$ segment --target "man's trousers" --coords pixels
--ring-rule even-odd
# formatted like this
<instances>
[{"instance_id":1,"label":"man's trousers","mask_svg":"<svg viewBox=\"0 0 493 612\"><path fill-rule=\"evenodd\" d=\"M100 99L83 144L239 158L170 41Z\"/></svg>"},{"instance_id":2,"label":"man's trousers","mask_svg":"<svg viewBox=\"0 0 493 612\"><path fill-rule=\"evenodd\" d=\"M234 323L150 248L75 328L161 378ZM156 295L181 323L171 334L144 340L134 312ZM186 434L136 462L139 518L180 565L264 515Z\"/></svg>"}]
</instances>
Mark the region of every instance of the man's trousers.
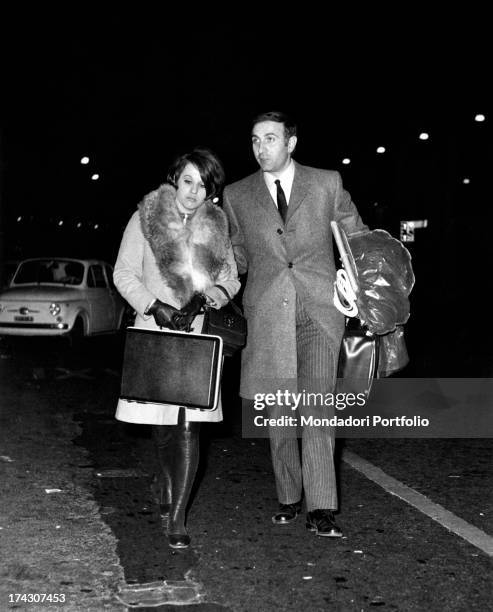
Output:
<instances>
[{"instance_id":1,"label":"man's trousers","mask_svg":"<svg viewBox=\"0 0 493 612\"><path fill-rule=\"evenodd\" d=\"M279 502L285 504L294 503L301 499L304 491L308 512L317 509L337 509L338 504L334 457L335 429L329 425L303 425L301 435L301 460L296 428L279 426L270 426L269 433L272 461ZM305 393L305 403L298 408L298 422L301 416L327 419L334 415L334 409L327 400L335 391L337 354L330 340L309 317L299 298L297 298L296 309L297 373L298 393ZM270 415L293 413L290 407L276 406Z\"/></svg>"}]
</instances>

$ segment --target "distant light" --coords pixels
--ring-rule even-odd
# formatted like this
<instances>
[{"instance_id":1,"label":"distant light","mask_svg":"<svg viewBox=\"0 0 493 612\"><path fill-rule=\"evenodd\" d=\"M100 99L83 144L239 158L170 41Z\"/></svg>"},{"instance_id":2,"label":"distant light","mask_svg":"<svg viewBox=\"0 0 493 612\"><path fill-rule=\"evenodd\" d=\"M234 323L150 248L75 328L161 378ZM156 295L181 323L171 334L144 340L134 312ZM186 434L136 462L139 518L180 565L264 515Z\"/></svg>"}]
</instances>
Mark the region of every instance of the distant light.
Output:
<instances>
[{"instance_id":1,"label":"distant light","mask_svg":"<svg viewBox=\"0 0 493 612\"><path fill-rule=\"evenodd\" d=\"M386 149L384 148L386 147L380 146L376 149L376 152L380 154L384 153Z\"/></svg>"},{"instance_id":2,"label":"distant light","mask_svg":"<svg viewBox=\"0 0 493 612\"><path fill-rule=\"evenodd\" d=\"M342 160L342 164L346 165L350 164L351 161L350 158L345 158Z\"/></svg>"},{"instance_id":3,"label":"distant light","mask_svg":"<svg viewBox=\"0 0 493 612\"><path fill-rule=\"evenodd\" d=\"M63 220L60 220L58 223L59 226L62 226L63 224Z\"/></svg>"},{"instance_id":4,"label":"distant light","mask_svg":"<svg viewBox=\"0 0 493 612\"><path fill-rule=\"evenodd\" d=\"M425 132L421 132L423 133L420 133L419 138L421 140L428 140L429 138L429 134Z\"/></svg>"},{"instance_id":5,"label":"distant light","mask_svg":"<svg viewBox=\"0 0 493 612\"><path fill-rule=\"evenodd\" d=\"M477 114L475 117L475 121L478 122L484 122L486 118L484 114Z\"/></svg>"},{"instance_id":6,"label":"distant light","mask_svg":"<svg viewBox=\"0 0 493 612\"><path fill-rule=\"evenodd\" d=\"M82 225L82 223L80 222L77 223L77 228L80 228Z\"/></svg>"},{"instance_id":7,"label":"distant light","mask_svg":"<svg viewBox=\"0 0 493 612\"><path fill-rule=\"evenodd\" d=\"M468 178L464 178L462 182L464 183L462 184L470 184L470 179Z\"/></svg>"},{"instance_id":8,"label":"distant light","mask_svg":"<svg viewBox=\"0 0 493 612\"><path fill-rule=\"evenodd\" d=\"M428 228L428 219L422 220L408 220L400 222L400 240L403 242L415 242L415 229L424 228Z\"/></svg>"},{"instance_id":9,"label":"distant light","mask_svg":"<svg viewBox=\"0 0 493 612\"><path fill-rule=\"evenodd\" d=\"M98 223L97 225L96 223L94 226L94 229L98 229L99 227Z\"/></svg>"},{"instance_id":10,"label":"distant light","mask_svg":"<svg viewBox=\"0 0 493 612\"><path fill-rule=\"evenodd\" d=\"M22 216L20 216L17 218L17 222L20 222L22 220Z\"/></svg>"},{"instance_id":11,"label":"distant light","mask_svg":"<svg viewBox=\"0 0 493 612\"><path fill-rule=\"evenodd\" d=\"M91 177L92 181L93 179L94 181L99 179L99 174L93 174Z\"/></svg>"},{"instance_id":12,"label":"distant light","mask_svg":"<svg viewBox=\"0 0 493 612\"><path fill-rule=\"evenodd\" d=\"M89 162L89 157L85 156L81 158L80 163L84 165L87 165Z\"/></svg>"}]
</instances>

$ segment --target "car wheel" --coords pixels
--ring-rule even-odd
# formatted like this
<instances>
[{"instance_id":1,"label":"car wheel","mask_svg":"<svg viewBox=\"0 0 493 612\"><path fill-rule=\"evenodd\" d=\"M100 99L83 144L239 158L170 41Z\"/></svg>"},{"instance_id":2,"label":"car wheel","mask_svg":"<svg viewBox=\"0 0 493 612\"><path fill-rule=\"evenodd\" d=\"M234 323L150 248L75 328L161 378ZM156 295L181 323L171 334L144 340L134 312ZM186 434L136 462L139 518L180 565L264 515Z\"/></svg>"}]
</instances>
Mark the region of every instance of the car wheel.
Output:
<instances>
[{"instance_id":1,"label":"car wheel","mask_svg":"<svg viewBox=\"0 0 493 612\"><path fill-rule=\"evenodd\" d=\"M81 348L84 338L84 326L83 322L81 318L77 318L71 331L69 335L69 340L70 348L77 350Z\"/></svg>"}]
</instances>

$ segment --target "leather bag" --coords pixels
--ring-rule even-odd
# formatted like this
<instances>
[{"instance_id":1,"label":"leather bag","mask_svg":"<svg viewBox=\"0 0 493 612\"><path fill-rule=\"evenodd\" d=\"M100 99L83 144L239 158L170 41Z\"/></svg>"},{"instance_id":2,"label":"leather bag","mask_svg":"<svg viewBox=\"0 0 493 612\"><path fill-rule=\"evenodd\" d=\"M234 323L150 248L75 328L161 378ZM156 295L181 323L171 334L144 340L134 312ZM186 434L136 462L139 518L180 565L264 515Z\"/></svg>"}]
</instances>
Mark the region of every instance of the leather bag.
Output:
<instances>
[{"instance_id":1,"label":"leather bag","mask_svg":"<svg viewBox=\"0 0 493 612\"><path fill-rule=\"evenodd\" d=\"M146 403L170 404L211 411L217 408L222 364L222 353L221 340L212 336L167 330L159 330L129 327L126 331L120 398Z\"/></svg>"},{"instance_id":2,"label":"leather bag","mask_svg":"<svg viewBox=\"0 0 493 612\"><path fill-rule=\"evenodd\" d=\"M359 319L347 319L346 327L340 349L338 367L337 393L363 393L368 397L377 370L379 355L379 336L368 333L366 328L360 323Z\"/></svg>"},{"instance_id":3,"label":"leather bag","mask_svg":"<svg viewBox=\"0 0 493 612\"><path fill-rule=\"evenodd\" d=\"M379 346L378 377L381 378L390 376L403 369L409 362L409 357L404 336L404 325L397 325L395 330L385 335L379 336Z\"/></svg>"},{"instance_id":4,"label":"leather bag","mask_svg":"<svg viewBox=\"0 0 493 612\"><path fill-rule=\"evenodd\" d=\"M206 308L205 313L202 333L221 337L223 341L223 354L226 356L231 356L246 345L247 324L246 320L241 310L231 299L225 289L219 286L228 299L228 303L220 309Z\"/></svg>"}]
</instances>

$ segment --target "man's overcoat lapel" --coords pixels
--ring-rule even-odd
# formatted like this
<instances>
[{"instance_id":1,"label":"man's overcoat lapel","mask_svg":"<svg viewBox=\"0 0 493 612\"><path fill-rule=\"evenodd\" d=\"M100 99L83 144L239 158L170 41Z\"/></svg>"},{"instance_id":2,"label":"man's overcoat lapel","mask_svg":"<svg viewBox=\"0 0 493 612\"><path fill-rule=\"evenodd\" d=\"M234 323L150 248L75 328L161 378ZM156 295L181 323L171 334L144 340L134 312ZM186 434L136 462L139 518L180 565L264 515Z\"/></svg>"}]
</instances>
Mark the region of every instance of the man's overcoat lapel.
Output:
<instances>
[{"instance_id":1,"label":"man's overcoat lapel","mask_svg":"<svg viewBox=\"0 0 493 612\"><path fill-rule=\"evenodd\" d=\"M263 172L259 171L256 175L256 181L254 199L267 213L272 221L277 224L279 223L280 217L277 207L272 198L264 179Z\"/></svg>"},{"instance_id":2,"label":"man's overcoat lapel","mask_svg":"<svg viewBox=\"0 0 493 612\"><path fill-rule=\"evenodd\" d=\"M295 166L295 170L293 183L290 197L288 205L288 210L286 222L287 224L302 204L306 196L309 185L307 175L303 168L294 162Z\"/></svg>"},{"instance_id":3,"label":"man's overcoat lapel","mask_svg":"<svg viewBox=\"0 0 493 612\"><path fill-rule=\"evenodd\" d=\"M288 205L288 212L286 222L287 224L301 205L307 194L309 184L307 174L302 167L295 163L295 173L290 197ZM276 204L273 200L264 179L263 172L259 171L256 175L254 199L260 206L266 210L273 222L278 224L280 215Z\"/></svg>"}]
</instances>

